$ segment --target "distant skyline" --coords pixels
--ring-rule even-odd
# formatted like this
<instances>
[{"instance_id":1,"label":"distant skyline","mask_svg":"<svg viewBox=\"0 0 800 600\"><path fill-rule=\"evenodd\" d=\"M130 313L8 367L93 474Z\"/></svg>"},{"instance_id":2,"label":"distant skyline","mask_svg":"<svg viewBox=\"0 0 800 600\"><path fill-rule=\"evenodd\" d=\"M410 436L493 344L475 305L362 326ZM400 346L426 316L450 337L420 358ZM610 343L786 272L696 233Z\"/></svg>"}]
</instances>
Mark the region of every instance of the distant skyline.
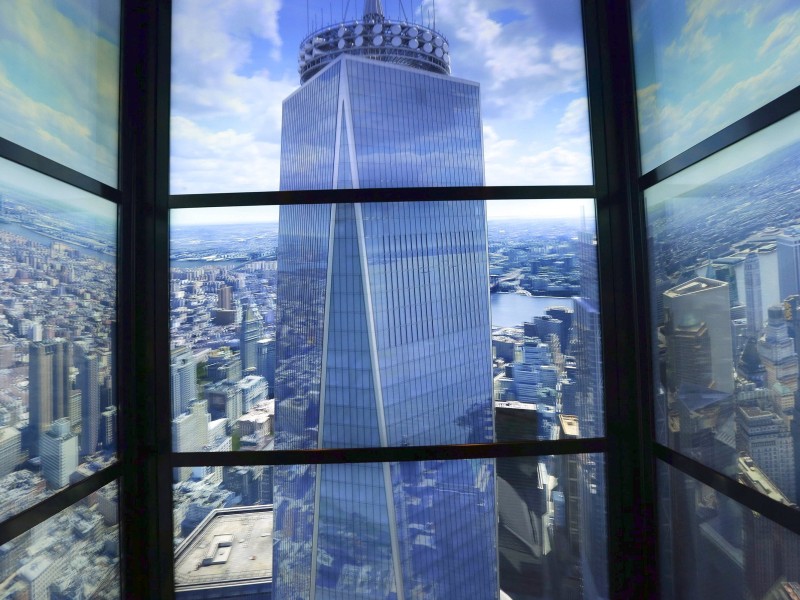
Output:
<instances>
[{"instance_id":1,"label":"distant skyline","mask_svg":"<svg viewBox=\"0 0 800 600\"><path fill-rule=\"evenodd\" d=\"M308 5L270 0L242 0L233 4L205 0L176 0L173 4L172 113L171 126L171 193L277 190L279 181L281 101L300 85L296 57L300 43L313 27L341 21L344 6L349 20L362 11L363 0L335 3L310 0ZM487 185L567 185L592 183L580 1L521 3L510 0L439 0L435 3L436 27L450 42L453 75L481 83L484 149ZM386 17L406 16L416 22L433 20L433 0L418 2L383 2Z\"/></svg>"},{"instance_id":2,"label":"distant skyline","mask_svg":"<svg viewBox=\"0 0 800 600\"><path fill-rule=\"evenodd\" d=\"M551 219L580 219L584 214L590 229L594 230L594 199L539 199L535 200L487 200L487 220L515 219L520 220ZM174 209L170 211L170 227L193 225L231 224L278 221L278 205L269 205L265 206L244 206Z\"/></svg>"},{"instance_id":3,"label":"distant skyline","mask_svg":"<svg viewBox=\"0 0 800 600\"><path fill-rule=\"evenodd\" d=\"M633 0L632 19L643 171L648 171L750 112L800 84L800 7L796 0L760 0L756 2L727 2L719 0L686 0L682 2L664 2L660 0Z\"/></svg>"}]
</instances>

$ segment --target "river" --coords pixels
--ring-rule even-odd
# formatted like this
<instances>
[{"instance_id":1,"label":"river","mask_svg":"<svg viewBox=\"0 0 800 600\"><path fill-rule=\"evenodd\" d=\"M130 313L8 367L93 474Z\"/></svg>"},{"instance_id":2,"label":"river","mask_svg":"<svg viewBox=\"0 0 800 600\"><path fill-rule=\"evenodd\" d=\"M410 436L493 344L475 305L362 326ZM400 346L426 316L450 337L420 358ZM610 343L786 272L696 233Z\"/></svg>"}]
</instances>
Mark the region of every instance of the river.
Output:
<instances>
[{"instance_id":1,"label":"river","mask_svg":"<svg viewBox=\"0 0 800 600\"><path fill-rule=\"evenodd\" d=\"M37 243L49 247L53 241L61 242L70 247L78 251L83 255L108 263L116 264L116 257L103 253L72 243L67 240L61 240L47 236L22 226L18 223L0 223L0 230L15 234Z\"/></svg>"},{"instance_id":2,"label":"river","mask_svg":"<svg viewBox=\"0 0 800 600\"><path fill-rule=\"evenodd\" d=\"M573 299L542 296L528 296L512 293L496 293L491 295L492 325L504 327L515 326L521 326L524 321L530 321L533 316L543 316L547 308L555 306L564 306L573 309Z\"/></svg>"}]
</instances>

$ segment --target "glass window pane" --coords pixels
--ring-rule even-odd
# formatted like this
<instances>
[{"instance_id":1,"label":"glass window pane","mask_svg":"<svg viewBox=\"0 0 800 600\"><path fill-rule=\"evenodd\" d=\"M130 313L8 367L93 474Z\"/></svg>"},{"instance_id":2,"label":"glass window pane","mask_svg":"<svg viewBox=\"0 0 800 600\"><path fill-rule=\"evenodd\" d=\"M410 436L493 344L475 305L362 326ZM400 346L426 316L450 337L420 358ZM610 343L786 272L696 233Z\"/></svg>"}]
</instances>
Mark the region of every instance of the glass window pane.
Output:
<instances>
[{"instance_id":1,"label":"glass window pane","mask_svg":"<svg viewBox=\"0 0 800 600\"><path fill-rule=\"evenodd\" d=\"M508 459L491 459L394 463L190 468L192 476L174 488L174 517L176 593L198 596L213 587L222 599L257 593L309 598L312 587L324 597L377 599L426 593L445 598L496 598L498 586L509 598L543 598L574 597L607 598L606 521L603 457L599 455L569 455L552 457Z\"/></svg>"},{"instance_id":2,"label":"glass window pane","mask_svg":"<svg viewBox=\"0 0 800 600\"><path fill-rule=\"evenodd\" d=\"M752 459L791 502L798 502L795 451L800 442L796 420L799 364L797 350L800 255L800 209L797 166L800 162L800 115L795 115L646 190L653 325L656 361L657 439L733 477L741 472L741 456Z\"/></svg>"},{"instance_id":3,"label":"glass window pane","mask_svg":"<svg viewBox=\"0 0 800 600\"><path fill-rule=\"evenodd\" d=\"M664 463L658 462L658 474L661 500L659 504L661 570L661 597L667 600L687 600L712 598L780 600L795 598L800 590L800 539L797 535ZM740 477L740 481L785 502L766 475L754 466Z\"/></svg>"},{"instance_id":4,"label":"glass window pane","mask_svg":"<svg viewBox=\"0 0 800 600\"><path fill-rule=\"evenodd\" d=\"M332 11L328 3L314 2L308 7L296 3L262 4L249 2L203 3L182 0L173 2L171 142L171 193L200 193L313 188L552 184L592 184L593 178L590 156L584 51L579 1L523 3L502 0L487 8L459 1L421 2L414 6L385 5L385 18L363 14L363 2L353 2ZM331 64L342 53L348 60ZM308 80L302 87L299 69Z\"/></svg>"},{"instance_id":5,"label":"glass window pane","mask_svg":"<svg viewBox=\"0 0 800 600\"><path fill-rule=\"evenodd\" d=\"M632 20L638 101L639 127L643 171L647 172L800 84L800 46L797 35L800 13L796 4L791 2L744 3L730 2L661 2L649 0L633 0L632 5Z\"/></svg>"},{"instance_id":6,"label":"glass window pane","mask_svg":"<svg viewBox=\"0 0 800 600\"><path fill-rule=\"evenodd\" d=\"M118 501L118 483L114 481L9 542L0 546L0 599L47 598L53 600L88 598L107 600L120 598Z\"/></svg>"},{"instance_id":7,"label":"glass window pane","mask_svg":"<svg viewBox=\"0 0 800 600\"><path fill-rule=\"evenodd\" d=\"M80 2L63 0L47 1L10 0L0 3L0 136L23 146L116 188L118 181L119 58L120 54L120 6L118 0L95 0Z\"/></svg>"},{"instance_id":8,"label":"glass window pane","mask_svg":"<svg viewBox=\"0 0 800 600\"><path fill-rule=\"evenodd\" d=\"M81 480L114 460L116 449L116 427L117 413L113 372L116 322L116 283L117 205L7 161L0 160L0 407L0 521L7 518L66 485Z\"/></svg>"},{"instance_id":9,"label":"glass window pane","mask_svg":"<svg viewBox=\"0 0 800 600\"><path fill-rule=\"evenodd\" d=\"M603 436L602 381L594 204L592 200L414 202L172 210L171 345L173 448L178 452L227 450L395 446Z\"/></svg>"}]
</instances>

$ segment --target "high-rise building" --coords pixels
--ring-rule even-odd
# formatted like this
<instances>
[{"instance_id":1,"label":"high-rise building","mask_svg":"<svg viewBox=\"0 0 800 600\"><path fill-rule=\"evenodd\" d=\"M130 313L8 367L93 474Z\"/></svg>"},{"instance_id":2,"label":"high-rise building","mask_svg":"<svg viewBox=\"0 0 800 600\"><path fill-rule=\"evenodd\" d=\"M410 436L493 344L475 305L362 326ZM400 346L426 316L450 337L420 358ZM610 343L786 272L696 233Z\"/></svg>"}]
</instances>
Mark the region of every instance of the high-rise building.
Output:
<instances>
[{"instance_id":1,"label":"high-rise building","mask_svg":"<svg viewBox=\"0 0 800 600\"><path fill-rule=\"evenodd\" d=\"M263 323L261 315L257 307L251 303L247 303L244 308L240 330L240 348L241 368L244 374L248 374L248 369L256 370L257 364L257 343L263 336Z\"/></svg>"},{"instance_id":2,"label":"high-rise building","mask_svg":"<svg viewBox=\"0 0 800 600\"><path fill-rule=\"evenodd\" d=\"M31 449L33 454L38 454L40 437L49 429L52 422L63 417L70 417L70 390L69 369L72 365L72 345L66 340L58 339L53 341L31 343L29 347L29 414Z\"/></svg>"},{"instance_id":3,"label":"high-rise building","mask_svg":"<svg viewBox=\"0 0 800 600\"><path fill-rule=\"evenodd\" d=\"M69 484L69 476L78 468L78 437L71 432L69 419L61 418L51 424L49 431L42 435L40 442L40 449L42 465L42 475L50 486L56 490Z\"/></svg>"},{"instance_id":4,"label":"high-rise building","mask_svg":"<svg viewBox=\"0 0 800 600\"><path fill-rule=\"evenodd\" d=\"M21 451L21 436L20 432L16 427L10 426L0 427L0 477L4 477L14 470L19 460Z\"/></svg>"},{"instance_id":5,"label":"high-rise building","mask_svg":"<svg viewBox=\"0 0 800 600\"><path fill-rule=\"evenodd\" d=\"M577 406L578 425L582 437L599 437L603 435L603 400L602 355L600 329L599 290L596 240L593 232L585 228L579 233L580 297L574 298L574 343L573 352L577 365L575 402ZM585 598L606 598L608 594L606 516L603 480L604 468L604 458L602 454L592 455L581 455L578 469L581 527L580 555Z\"/></svg>"},{"instance_id":6,"label":"high-rise building","mask_svg":"<svg viewBox=\"0 0 800 600\"><path fill-rule=\"evenodd\" d=\"M197 400L190 405L189 411L181 414L174 418L172 422L172 432L173 448L175 452L201 452L208 443L208 426L211 418L207 410L207 402L203 400ZM180 481L189 477L192 472L192 467L181 467L173 469L174 481Z\"/></svg>"},{"instance_id":7,"label":"high-rise building","mask_svg":"<svg viewBox=\"0 0 800 600\"><path fill-rule=\"evenodd\" d=\"M81 413L82 417L80 447L82 455L93 454L96 450L100 432L100 415L101 411L100 402L99 373L98 357L93 352L84 356L79 368L78 382L81 393Z\"/></svg>"},{"instance_id":8,"label":"high-rise building","mask_svg":"<svg viewBox=\"0 0 800 600\"><path fill-rule=\"evenodd\" d=\"M792 295L800 293L800 227L796 226L788 228L776 237L777 249L779 293L782 300Z\"/></svg>"},{"instance_id":9,"label":"high-rise building","mask_svg":"<svg viewBox=\"0 0 800 600\"><path fill-rule=\"evenodd\" d=\"M257 362L256 374L265 378L269 395L273 397L275 386L275 376L277 343L273 336L258 340L256 348Z\"/></svg>"},{"instance_id":10,"label":"high-rise building","mask_svg":"<svg viewBox=\"0 0 800 600\"><path fill-rule=\"evenodd\" d=\"M694 343L700 343L700 335L699 328L706 327L702 335L707 337L702 346L707 348L710 371L702 376L696 372L690 377L709 381L704 386L728 393L733 393L733 357L729 295L726 283L706 278L698 277L670 289L664 293L665 333L667 337L667 364L675 365L679 362L676 356L685 345L675 338L675 333L698 329L697 335L693 335ZM667 387L672 390L680 386L680 379L688 375L674 371L668 376Z\"/></svg>"},{"instance_id":11,"label":"high-rise building","mask_svg":"<svg viewBox=\"0 0 800 600\"><path fill-rule=\"evenodd\" d=\"M488 259L484 202L450 201L281 206L279 231L275 448L284 449L489 442L493 439ZM275 597L398 598L497 598L498 586L493 461L482 460L275 467ZM379 1L366 1L362 19L318 31L301 45L301 86L283 105L281 189L313 189L403 186L484 185L478 84L449 77L448 44L436 30L385 19ZM470 564L469 578L459 571Z\"/></svg>"},{"instance_id":12,"label":"high-rise building","mask_svg":"<svg viewBox=\"0 0 800 600\"><path fill-rule=\"evenodd\" d=\"M794 406L795 394L798 390L798 376L800 372L798 365L798 356L795 349L795 340L789 337L787 324L784 317L783 306L769 306L768 313L768 322L763 334L758 341L758 353L766 372L766 386L776 390L780 393L782 399L781 403L784 413L790 415Z\"/></svg>"},{"instance_id":13,"label":"high-rise building","mask_svg":"<svg viewBox=\"0 0 800 600\"><path fill-rule=\"evenodd\" d=\"M197 396L197 380L196 363L189 347L180 347L172 350L170 359L171 387L172 413L173 419L183 413L187 412L189 405Z\"/></svg>"},{"instance_id":14,"label":"high-rise building","mask_svg":"<svg viewBox=\"0 0 800 600\"><path fill-rule=\"evenodd\" d=\"M747 336L755 338L759 336L763 323L762 294L761 286L760 267L757 252L750 252L745 261L745 288L746 302Z\"/></svg>"}]
</instances>

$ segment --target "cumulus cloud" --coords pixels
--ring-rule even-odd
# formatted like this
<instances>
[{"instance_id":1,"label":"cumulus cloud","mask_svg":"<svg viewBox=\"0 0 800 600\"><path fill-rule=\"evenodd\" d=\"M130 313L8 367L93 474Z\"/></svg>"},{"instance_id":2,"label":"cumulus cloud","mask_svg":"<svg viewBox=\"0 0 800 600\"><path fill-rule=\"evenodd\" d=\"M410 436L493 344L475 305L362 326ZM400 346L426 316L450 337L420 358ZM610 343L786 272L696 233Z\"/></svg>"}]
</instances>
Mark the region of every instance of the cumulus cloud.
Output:
<instances>
[{"instance_id":1,"label":"cumulus cloud","mask_svg":"<svg viewBox=\"0 0 800 600\"><path fill-rule=\"evenodd\" d=\"M104 5L90 7L85 4L39 0L35 2L0 3L0 134L37 152L111 185L117 185L119 40L111 24L118 24L119 12Z\"/></svg>"}]
</instances>

